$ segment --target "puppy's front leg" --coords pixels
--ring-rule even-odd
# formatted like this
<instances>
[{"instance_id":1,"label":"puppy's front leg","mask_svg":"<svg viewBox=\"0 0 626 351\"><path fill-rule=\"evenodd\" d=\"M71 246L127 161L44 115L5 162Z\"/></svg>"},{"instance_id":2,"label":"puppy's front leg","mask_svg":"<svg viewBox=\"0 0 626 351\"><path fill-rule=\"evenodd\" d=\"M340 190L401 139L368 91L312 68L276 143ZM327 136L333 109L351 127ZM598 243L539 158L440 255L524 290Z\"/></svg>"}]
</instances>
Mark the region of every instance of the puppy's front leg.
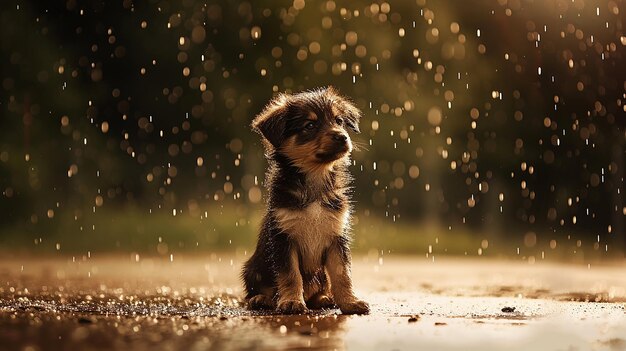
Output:
<instances>
[{"instance_id":1,"label":"puppy's front leg","mask_svg":"<svg viewBox=\"0 0 626 351\"><path fill-rule=\"evenodd\" d=\"M331 291L335 302L343 314L365 314L369 313L369 305L367 302L357 299L353 293L351 277L351 255L347 239L343 237L339 237L330 247L327 252L327 257L325 266L331 282Z\"/></svg>"},{"instance_id":2,"label":"puppy's front leg","mask_svg":"<svg viewBox=\"0 0 626 351\"><path fill-rule=\"evenodd\" d=\"M299 261L297 249L293 245L289 248L288 257L283 257L283 265L279 267L277 282L279 299L278 300L277 309L282 312L288 314L296 314L306 312L307 310L303 296L303 281L299 267Z\"/></svg>"}]
</instances>

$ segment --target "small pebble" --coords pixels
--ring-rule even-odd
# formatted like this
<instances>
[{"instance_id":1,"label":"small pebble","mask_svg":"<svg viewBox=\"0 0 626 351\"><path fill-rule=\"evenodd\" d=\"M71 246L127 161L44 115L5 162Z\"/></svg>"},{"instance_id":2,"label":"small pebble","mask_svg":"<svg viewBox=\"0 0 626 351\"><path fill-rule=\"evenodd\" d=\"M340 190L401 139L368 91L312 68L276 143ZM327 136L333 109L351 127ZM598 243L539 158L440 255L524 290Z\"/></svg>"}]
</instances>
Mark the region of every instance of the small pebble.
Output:
<instances>
[{"instance_id":1,"label":"small pebble","mask_svg":"<svg viewBox=\"0 0 626 351\"><path fill-rule=\"evenodd\" d=\"M91 324L95 322L91 319L86 317L81 317L78 319L78 323L83 324Z\"/></svg>"},{"instance_id":2,"label":"small pebble","mask_svg":"<svg viewBox=\"0 0 626 351\"><path fill-rule=\"evenodd\" d=\"M500 310L503 312L508 313L512 313L514 312L516 308L514 307L505 307Z\"/></svg>"},{"instance_id":3,"label":"small pebble","mask_svg":"<svg viewBox=\"0 0 626 351\"><path fill-rule=\"evenodd\" d=\"M413 323L418 321L419 320L419 316L418 315L414 315L412 316L408 319L409 324L410 323Z\"/></svg>"}]
</instances>

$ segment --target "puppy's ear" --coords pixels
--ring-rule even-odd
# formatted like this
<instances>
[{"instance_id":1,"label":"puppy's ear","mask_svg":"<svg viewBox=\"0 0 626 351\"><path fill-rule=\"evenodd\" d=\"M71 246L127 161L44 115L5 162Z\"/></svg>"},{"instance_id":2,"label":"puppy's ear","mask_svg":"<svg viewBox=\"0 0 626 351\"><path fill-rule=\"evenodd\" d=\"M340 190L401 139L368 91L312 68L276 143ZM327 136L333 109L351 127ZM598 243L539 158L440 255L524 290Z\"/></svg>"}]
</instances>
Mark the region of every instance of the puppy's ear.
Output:
<instances>
[{"instance_id":1,"label":"puppy's ear","mask_svg":"<svg viewBox=\"0 0 626 351\"><path fill-rule=\"evenodd\" d=\"M286 120L287 104L289 96L285 94L280 94L269 103L260 114L256 116L251 125L253 130L261 135L275 148L279 147L283 140L283 135L286 125Z\"/></svg>"},{"instance_id":2,"label":"puppy's ear","mask_svg":"<svg viewBox=\"0 0 626 351\"><path fill-rule=\"evenodd\" d=\"M359 125L362 114L360 110L350 102L346 101L345 104L345 122L348 127L356 133L360 133Z\"/></svg>"}]
</instances>

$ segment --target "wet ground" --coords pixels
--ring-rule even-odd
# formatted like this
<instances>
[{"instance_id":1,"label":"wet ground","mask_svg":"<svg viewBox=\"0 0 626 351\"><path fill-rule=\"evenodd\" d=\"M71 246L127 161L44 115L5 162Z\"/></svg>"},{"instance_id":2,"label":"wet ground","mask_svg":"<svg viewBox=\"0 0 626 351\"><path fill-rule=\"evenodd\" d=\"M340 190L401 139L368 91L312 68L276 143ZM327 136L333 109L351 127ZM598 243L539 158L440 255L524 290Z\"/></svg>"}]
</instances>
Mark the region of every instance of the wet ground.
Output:
<instances>
[{"instance_id":1,"label":"wet ground","mask_svg":"<svg viewBox=\"0 0 626 351\"><path fill-rule=\"evenodd\" d=\"M102 350L106 349L161 350L343 349L360 350L470 349L485 350L626 350L626 265L597 266L563 265L540 262L533 264L512 261L443 259L436 261L403 257L379 259L365 256L354 258L354 278L357 294L371 303L372 311L369 316L342 316L338 310L320 311L306 315L291 316L251 313L242 306L238 272L243 256L213 254L202 257L143 258L135 255L101 257L17 258L0 260L0 350Z\"/></svg>"}]
</instances>

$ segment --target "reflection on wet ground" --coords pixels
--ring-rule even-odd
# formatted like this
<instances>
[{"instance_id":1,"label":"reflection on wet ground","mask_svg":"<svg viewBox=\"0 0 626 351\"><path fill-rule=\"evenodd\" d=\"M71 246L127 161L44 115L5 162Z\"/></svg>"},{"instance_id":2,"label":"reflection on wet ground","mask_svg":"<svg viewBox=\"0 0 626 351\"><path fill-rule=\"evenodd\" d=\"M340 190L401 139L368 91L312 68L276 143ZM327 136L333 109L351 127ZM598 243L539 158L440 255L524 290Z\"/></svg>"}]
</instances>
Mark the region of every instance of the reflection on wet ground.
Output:
<instances>
[{"instance_id":1,"label":"reflection on wet ground","mask_svg":"<svg viewBox=\"0 0 626 351\"><path fill-rule=\"evenodd\" d=\"M599 267L591 269L548 264L532 266L511 262L489 261L450 261L433 264L411 258L388 259L384 265L361 258L355 260L354 275L358 293L373 305L370 316L342 316L338 310L315 311L306 315L291 316L247 311L242 301L237 275L240 259L224 260L214 256L210 258L191 257L173 262L148 259L139 262L118 257L83 260L69 259L37 259L0 261L0 344L16 350L56 349L61 350L88 349L215 349L413 349L415 345L441 349L465 345L482 345L483 349L498 349L513 339L521 349L538 339L539 345L568 346L618 350L626 343L620 335L626 335L626 314L624 308L626 280L622 266ZM553 337L548 341L541 335L548 329ZM594 335L596 328L602 334Z\"/></svg>"},{"instance_id":2,"label":"reflection on wet ground","mask_svg":"<svg viewBox=\"0 0 626 351\"><path fill-rule=\"evenodd\" d=\"M307 347L315 349L344 348L340 333L344 321L348 317L333 315L279 316L240 316L231 317L172 315L144 315L138 314L134 316L108 315L100 315L87 312L73 313L63 313L35 310L27 310L13 313L3 313L0 317L0 338L4 345L13 345L17 349L58 349L62 350L91 349L155 349L180 349L184 350L199 349L286 349Z\"/></svg>"}]
</instances>

